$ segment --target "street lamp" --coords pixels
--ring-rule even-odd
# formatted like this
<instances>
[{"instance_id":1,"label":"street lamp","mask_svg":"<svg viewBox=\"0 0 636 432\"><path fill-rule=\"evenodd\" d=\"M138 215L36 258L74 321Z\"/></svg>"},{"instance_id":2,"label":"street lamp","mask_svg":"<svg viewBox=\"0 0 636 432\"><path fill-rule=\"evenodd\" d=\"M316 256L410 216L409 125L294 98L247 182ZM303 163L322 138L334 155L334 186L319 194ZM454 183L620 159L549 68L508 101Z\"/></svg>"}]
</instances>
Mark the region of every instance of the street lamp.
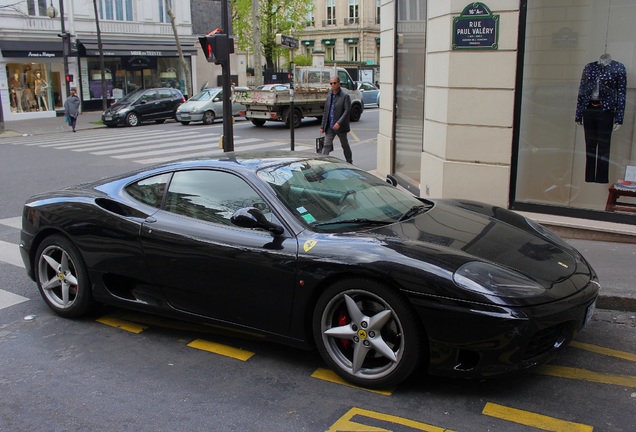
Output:
<instances>
[{"instance_id":1,"label":"street lamp","mask_svg":"<svg viewBox=\"0 0 636 432\"><path fill-rule=\"evenodd\" d=\"M68 79L69 73L68 56L70 52L70 35L65 29L64 9L64 5L63 0L59 0L60 13L61 27L61 33L57 35L62 38L63 48L64 75L64 79L66 88L66 96L68 97L70 94L70 80ZM51 0L51 4L47 9L47 16L52 19L57 16L57 11L54 7Z\"/></svg>"}]
</instances>

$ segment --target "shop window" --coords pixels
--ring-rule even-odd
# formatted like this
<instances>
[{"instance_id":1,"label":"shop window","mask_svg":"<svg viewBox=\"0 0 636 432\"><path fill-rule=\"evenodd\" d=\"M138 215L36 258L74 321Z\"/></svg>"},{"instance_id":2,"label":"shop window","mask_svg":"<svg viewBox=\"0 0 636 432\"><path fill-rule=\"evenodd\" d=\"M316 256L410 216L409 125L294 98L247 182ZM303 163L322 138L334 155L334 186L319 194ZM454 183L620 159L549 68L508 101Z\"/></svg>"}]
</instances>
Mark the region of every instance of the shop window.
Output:
<instances>
[{"instance_id":1,"label":"shop window","mask_svg":"<svg viewBox=\"0 0 636 432\"><path fill-rule=\"evenodd\" d=\"M6 67L10 100L11 111L16 113L42 111L48 111L55 109L55 98L60 96L54 90L50 78L50 68L47 64L31 63L9 63Z\"/></svg>"},{"instance_id":2,"label":"shop window","mask_svg":"<svg viewBox=\"0 0 636 432\"><path fill-rule=\"evenodd\" d=\"M625 178L627 167L636 163L636 111L636 63L634 59L633 42L636 38L636 29L631 23L636 17L636 3L629 0L599 0L592 2L556 0L529 0L527 4L527 13L519 137L517 148L517 167L514 201L518 203L567 207L575 209L605 211L609 187ZM554 21L552 13L560 10L562 19Z\"/></svg>"}]
</instances>

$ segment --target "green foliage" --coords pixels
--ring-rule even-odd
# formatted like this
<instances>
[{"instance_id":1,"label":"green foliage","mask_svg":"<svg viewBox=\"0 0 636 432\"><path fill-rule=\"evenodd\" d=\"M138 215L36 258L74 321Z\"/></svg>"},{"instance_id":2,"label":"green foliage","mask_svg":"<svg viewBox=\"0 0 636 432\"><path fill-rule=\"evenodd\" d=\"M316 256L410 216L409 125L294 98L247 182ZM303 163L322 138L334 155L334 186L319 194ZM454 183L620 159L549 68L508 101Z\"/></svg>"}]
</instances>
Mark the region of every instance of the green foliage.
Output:
<instances>
[{"instance_id":1,"label":"green foliage","mask_svg":"<svg viewBox=\"0 0 636 432\"><path fill-rule=\"evenodd\" d=\"M308 12L314 9L313 0L258 0L260 15L261 53L265 58L269 68L274 67L275 59L284 55L287 49L276 46L275 36L279 33L299 38L302 33ZM238 48L244 51L253 52L252 0L231 0L233 33L238 40Z\"/></svg>"}]
</instances>

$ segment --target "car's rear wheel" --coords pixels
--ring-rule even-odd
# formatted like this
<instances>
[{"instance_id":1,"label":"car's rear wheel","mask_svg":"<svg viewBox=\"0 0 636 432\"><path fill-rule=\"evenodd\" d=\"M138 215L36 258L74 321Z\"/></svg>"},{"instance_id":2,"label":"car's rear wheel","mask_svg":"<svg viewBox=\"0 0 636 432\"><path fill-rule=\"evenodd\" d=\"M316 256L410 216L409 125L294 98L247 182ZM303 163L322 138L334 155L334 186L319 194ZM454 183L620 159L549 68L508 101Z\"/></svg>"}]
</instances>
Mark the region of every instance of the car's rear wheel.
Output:
<instances>
[{"instance_id":1,"label":"car's rear wheel","mask_svg":"<svg viewBox=\"0 0 636 432\"><path fill-rule=\"evenodd\" d=\"M214 123L215 119L215 115L213 111L206 111L203 115L203 116L202 120L205 125L209 125Z\"/></svg>"},{"instance_id":2,"label":"car's rear wheel","mask_svg":"<svg viewBox=\"0 0 636 432\"><path fill-rule=\"evenodd\" d=\"M86 266L77 248L70 240L60 235L52 235L44 240L38 248L36 258L36 282L41 295L49 307L59 315L67 317L75 317L83 315L91 311L95 306L91 290L91 285Z\"/></svg>"},{"instance_id":3,"label":"car's rear wheel","mask_svg":"<svg viewBox=\"0 0 636 432\"><path fill-rule=\"evenodd\" d=\"M400 294L377 282L364 279L340 281L327 289L320 297L315 307L313 317L313 334L319 351L324 360L341 377L357 385L373 388L384 388L396 385L413 373L419 365L423 345L422 338L423 331L412 307Z\"/></svg>"},{"instance_id":4,"label":"car's rear wheel","mask_svg":"<svg viewBox=\"0 0 636 432\"><path fill-rule=\"evenodd\" d=\"M129 112L131 113L128 113L125 120L127 125L133 127L139 125L139 119L138 115L134 112Z\"/></svg>"},{"instance_id":5,"label":"car's rear wheel","mask_svg":"<svg viewBox=\"0 0 636 432\"><path fill-rule=\"evenodd\" d=\"M260 127L264 126L264 125L266 121L261 119L252 119L251 121L253 125Z\"/></svg>"},{"instance_id":6,"label":"car's rear wheel","mask_svg":"<svg viewBox=\"0 0 636 432\"><path fill-rule=\"evenodd\" d=\"M190 121L181 121L180 123L183 125L189 125L190 123Z\"/></svg>"}]
</instances>

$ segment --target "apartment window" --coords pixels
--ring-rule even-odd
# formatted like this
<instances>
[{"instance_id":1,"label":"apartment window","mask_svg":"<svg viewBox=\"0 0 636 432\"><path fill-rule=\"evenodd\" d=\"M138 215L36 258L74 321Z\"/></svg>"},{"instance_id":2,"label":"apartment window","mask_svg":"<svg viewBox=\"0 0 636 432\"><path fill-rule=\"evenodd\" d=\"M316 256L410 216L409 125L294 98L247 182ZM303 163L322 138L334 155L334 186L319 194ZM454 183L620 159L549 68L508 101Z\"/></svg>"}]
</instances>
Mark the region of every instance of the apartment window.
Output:
<instances>
[{"instance_id":1,"label":"apartment window","mask_svg":"<svg viewBox=\"0 0 636 432\"><path fill-rule=\"evenodd\" d=\"M48 5L46 0L28 0L27 3L28 16L47 16L47 9Z\"/></svg>"},{"instance_id":2,"label":"apartment window","mask_svg":"<svg viewBox=\"0 0 636 432\"><path fill-rule=\"evenodd\" d=\"M381 6L381 0L376 0L376 15L375 22L376 24L380 24Z\"/></svg>"},{"instance_id":3,"label":"apartment window","mask_svg":"<svg viewBox=\"0 0 636 432\"><path fill-rule=\"evenodd\" d=\"M159 22L164 23L169 23L170 19L167 10L165 6L165 0L158 0L159 4ZM167 0L171 10L173 6L172 0Z\"/></svg>"},{"instance_id":4,"label":"apartment window","mask_svg":"<svg viewBox=\"0 0 636 432\"><path fill-rule=\"evenodd\" d=\"M100 19L107 20L129 21L133 21L133 0L98 0L98 7Z\"/></svg>"},{"instance_id":5,"label":"apartment window","mask_svg":"<svg viewBox=\"0 0 636 432\"><path fill-rule=\"evenodd\" d=\"M359 52L358 45L356 44L348 44L348 61L352 61L357 62L359 59Z\"/></svg>"},{"instance_id":6,"label":"apartment window","mask_svg":"<svg viewBox=\"0 0 636 432\"><path fill-rule=\"evenodd\" d=\"M327 0L326 5L326 18L327 16L326 23L328 25L335 25L336 23L336 15L335 0Z\"/></svg>"},{"instance_id":7,"label":"apartment window","mask_svg":"<svg viewBox=\"0 0 636 432\"><path fill-rule=\"evenodd\" d=\"M335 59L335 47L333 46L327 46L325 52L325 60L330 61L334 61Z\"/></svg>"},{"instance_id":8,"label":"apartment window","mask_svg":"<svg viewBox=\"0 0 636 432\"><path fill-rule=\"evenodd\" d=\"M348 0L348 17L345 21L345 24L349 24L358 23L359 21L359 9L358 0Z\"/></svg>"},{"instance_id":9,"label":"apartment window","mask_svg":"<svg viewBox=\"0 0 636 432\"><path fill-rule=\"evenodd\" d=\"M314 11L312 10L308 12L306 18L306 26L309 27L314 27L315 25L315 20Z\"/></svg>"}]
</instances>

